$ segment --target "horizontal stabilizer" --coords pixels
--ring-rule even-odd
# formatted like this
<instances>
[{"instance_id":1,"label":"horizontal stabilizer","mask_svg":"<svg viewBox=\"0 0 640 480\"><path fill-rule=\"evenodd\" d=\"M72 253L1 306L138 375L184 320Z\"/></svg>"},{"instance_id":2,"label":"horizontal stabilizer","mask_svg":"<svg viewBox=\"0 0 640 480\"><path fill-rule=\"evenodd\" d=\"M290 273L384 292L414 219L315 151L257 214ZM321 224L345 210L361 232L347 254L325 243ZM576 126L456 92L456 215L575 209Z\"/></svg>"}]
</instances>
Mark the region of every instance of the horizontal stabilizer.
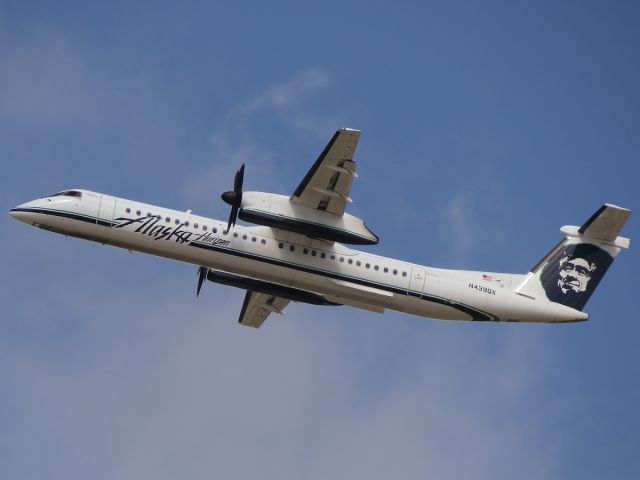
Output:
<instances>
[{"instance_id":1,"label":"horizontal stabilizer","mask_svg":"<svg viewBox=\"0 0 640 480\"><path fill-rule=\"evenodd\" d=\"M570 226L563 226L560 231L568 237L582 237L585 241L590 240L607 245L628 249L630 245L630 239L618 235L632 212L627 209L613 205L608 204L604 204L599 210L592 215L582 227Z\"/></svg>"},{"instance_id":2,"label":"horizontal stabilizer","mask_svg":"<svg viewBox=\"0 0 640 480\"><path fill-rule=\"evenodd\" d=\"M579 229L579 233L586 237L608 242L615 240L631 213L631 210L609 204L605 204Z\"/></svg>"}]
</instances>

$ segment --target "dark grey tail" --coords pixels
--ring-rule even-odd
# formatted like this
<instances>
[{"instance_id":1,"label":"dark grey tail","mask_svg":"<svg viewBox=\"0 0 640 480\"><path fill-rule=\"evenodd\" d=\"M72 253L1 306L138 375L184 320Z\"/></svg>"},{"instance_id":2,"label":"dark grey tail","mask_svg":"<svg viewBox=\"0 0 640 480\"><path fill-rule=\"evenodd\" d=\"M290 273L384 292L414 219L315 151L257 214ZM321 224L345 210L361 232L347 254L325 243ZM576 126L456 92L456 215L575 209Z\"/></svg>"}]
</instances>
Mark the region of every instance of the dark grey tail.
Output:
<instances>
[{"instance_id":1,"label":"dark grey tail","mask_svg":"<svg viewBox=\"0 0 640 480\"><path fill-rule=\"evenodd\" d=\"M611 264L622 248L629 248L630 240L618 235L630 214L630 210L612 205L605 204L581 227L568 226L562 227L561 231L566 237L534 267L521 285L517 289L518 293L535 298L546 298L550 301L564 305L581 311L593 293Z\"/></svg>"}]
</instances>

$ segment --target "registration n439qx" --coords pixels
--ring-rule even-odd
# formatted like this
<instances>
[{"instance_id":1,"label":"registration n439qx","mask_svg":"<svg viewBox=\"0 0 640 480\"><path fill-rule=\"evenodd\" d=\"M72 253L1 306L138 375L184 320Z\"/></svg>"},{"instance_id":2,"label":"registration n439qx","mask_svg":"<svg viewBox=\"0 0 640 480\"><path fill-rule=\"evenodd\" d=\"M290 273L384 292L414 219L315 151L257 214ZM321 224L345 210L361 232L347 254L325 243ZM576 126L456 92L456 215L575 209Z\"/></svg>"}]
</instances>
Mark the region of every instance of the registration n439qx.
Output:
<instances>
[{"instance_id":1,"label":"registration n439qx","mask_svg":"<svg viewBox=\"0 0 640 480\"><path fill-rule=\"evenodd\" d=\"M247 290L238 320L243 325L259 327L271 313L282 313L290 301L326 306L346 305L381 313L388 309L433 319L526 322L572 322L588 320L589 315L582 310L613 260L631 242L619 234L630 214L630 210L605 203L581 226L561 227L562 240L526 274L439 269L375 255L345 246L377 244L378 238L361 219L344 212L352 200L349 195L352 183L357 177L354 154L360 135L358 130L339 129L291 195L243 191L244 165L236 173L233 190L223 193L221 198L232 207L227 222L108 195L82 189L72 189L22 204L9 211L15 219L46 230L198 265L197 295L206 280ZM256 226L235 226L237 217Z\"/></svg>"}]
</instances>

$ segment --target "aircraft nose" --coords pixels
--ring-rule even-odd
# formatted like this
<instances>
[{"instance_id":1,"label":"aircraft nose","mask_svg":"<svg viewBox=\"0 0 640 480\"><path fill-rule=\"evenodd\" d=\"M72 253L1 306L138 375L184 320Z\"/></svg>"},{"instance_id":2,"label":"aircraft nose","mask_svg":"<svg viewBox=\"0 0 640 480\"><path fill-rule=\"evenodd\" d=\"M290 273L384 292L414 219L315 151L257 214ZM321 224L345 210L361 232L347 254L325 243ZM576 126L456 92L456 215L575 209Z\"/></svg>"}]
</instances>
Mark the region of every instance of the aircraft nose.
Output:
<instances>
[{"instance_id":1,"label":"aircraft nose","mask_svg":"<svg viewBox=\"0 0 640 480\"><path fill-rule=\"evenodd\" d=\"M10 209L9 214L15 219L21 221L26 221L26 218L27 214L24 210L24 209L21 204L20 206Z\"/></svg>"},{"instance_id":2,"label":"aircraft nose","mask_svg":"<svg viewBox=\"0 0 640 480\"><path fill-rule=\"evenodd\" d=\"M27 203L19 205L13 208L8 213L15 219L26 223L30 223L30 221L33 216L33 202L27 202Z\"/></svg>"}]
</instances>

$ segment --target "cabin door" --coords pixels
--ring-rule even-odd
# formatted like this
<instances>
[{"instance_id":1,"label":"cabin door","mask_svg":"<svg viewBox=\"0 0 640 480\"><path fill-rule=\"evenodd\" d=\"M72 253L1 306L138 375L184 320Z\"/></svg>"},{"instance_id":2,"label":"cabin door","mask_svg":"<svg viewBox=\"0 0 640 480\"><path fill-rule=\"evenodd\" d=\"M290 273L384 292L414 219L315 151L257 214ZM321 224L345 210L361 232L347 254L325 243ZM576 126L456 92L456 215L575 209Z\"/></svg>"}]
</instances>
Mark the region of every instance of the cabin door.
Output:
<instances>
[{"instance_id":1,"label":"cabin door","mask_svg":"<svg viewBox=\"0 0 640 480\"><path fill-rule=\"evenodd\" d=\"M114 197L107 195L101 195L100 198L98 213L96 220L98 231L103 232L105 242L110 237L110 232L114 217L116 204L116 200Z\"/></svg>"},{"instance_id":2,"label":"cabin door","mask_svg":"<svg viewBox=\"0 0 640 480\"><path fill-rule=\"evenodd\" d=\"M425 277L426 276L424 268L416 267L412 267L412 274L410 284L410 290L421 292L423 292Z\"/></svg>"}]
</instances>

